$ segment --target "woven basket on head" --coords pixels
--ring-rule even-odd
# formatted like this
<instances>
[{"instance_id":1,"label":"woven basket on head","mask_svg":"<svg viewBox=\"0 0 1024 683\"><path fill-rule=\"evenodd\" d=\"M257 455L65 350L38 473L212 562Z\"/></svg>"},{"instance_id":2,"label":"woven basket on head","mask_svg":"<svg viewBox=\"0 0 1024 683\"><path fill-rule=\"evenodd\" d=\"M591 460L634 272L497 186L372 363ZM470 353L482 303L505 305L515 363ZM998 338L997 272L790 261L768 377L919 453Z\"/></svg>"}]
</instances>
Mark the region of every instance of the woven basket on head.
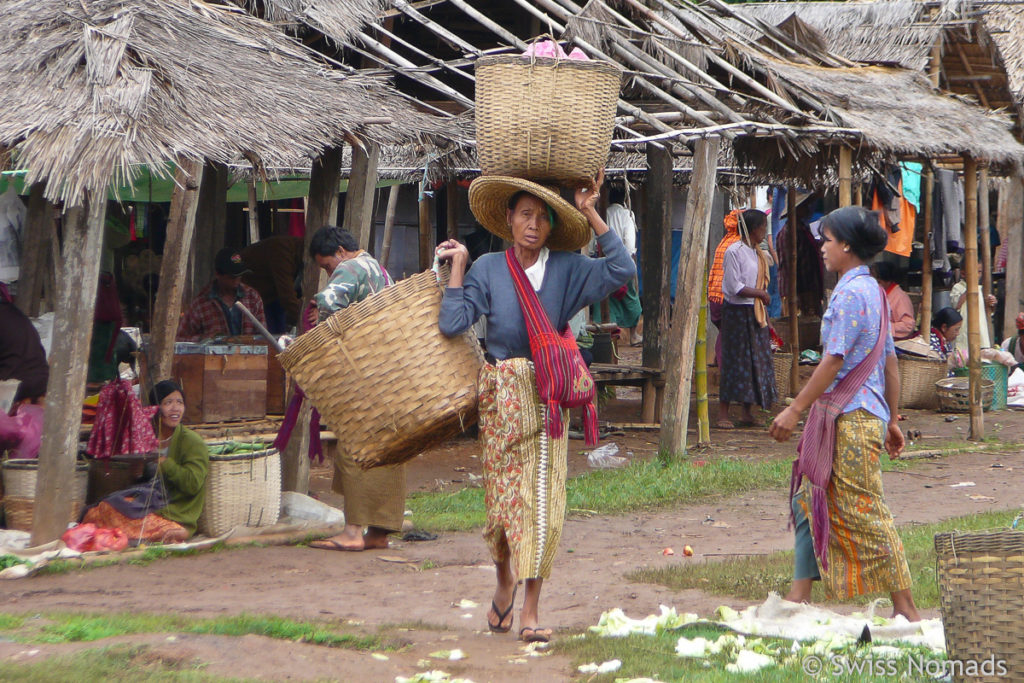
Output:
<instances>
[{"instance_id":1,"label":"woven basket on head","mask_svg":"<svg viewBox=\"0 0 1024 683\"><path fill-rule=\"evenodd\" d=\"M4 496L3 501L7 528L31 532L38 470L38 461L34 459L9 459L4 461L2 467L4 487ZM72 501L72 510L68 522L77 522L85 500L88 481L88 463L77 463L76 467L71 495Z\"/></svg>"},{"instance_id":2,"label":"woven basket on head","mask_svg":"<svg viewBox=\"0 0 1024 683\"><path fill-rule=\"evenodd\" d=\"M949 661L981 663L987 659L1004 660L1007 673L1002 675L963 676L954 668L954 681L975 680L988 681L1024 679L1024 641L1020 634L1021 619L1024 614L1024 532L1009 530L967 533L951 532L936 534L934 538L940 594L940 606Z\"/></svg>"},{"instance_id":3,"label":"woven basket on head","mask_svg":"<svg viewBox=\"0 0 1024 683\"><path fill-rule=\"evenodd\" d=\"M482 56L476 63L476 142L482 175L504 175L576 185L591 179L605 166L611 141L622 72L617 66L601 61L560 60L509 55Z\"/></svg>"},{"instance_id":4,"label":"woven basket on head","mask_svg":"<svg viewBox=\"0 0 1024 683\"><path fill-rule=\"evenodd\" d=\"M322 418L337 436L339 449L365 467L401 463L465 429L476 421L478 373L483 363L483 354L471 331L450 339L441 334L438 323L442 293L434 273L426 270L338 312L301 337L279 356L280 361L320 412Z\"/></svg>"},{"instance_id":5,"label":"woven basket on head","mask_svg":"<svg viewBox=\"0 0 1024 683\"><path fill-rule=\"evenodd\" d=\"M279 452L273 448L260 451L223 455L211 455L206 484L205 502L197 526L198 531L209 536L219 536L237 527L262 527L275 525L279 518L281 502L281 464Z\"/></svg>"},{"instance_id":6,"label":"woven basket on head","mask_svg":"<svg viewBox=\"0 0 1024 683\"><path fill-rule=\"evenodd\" d=\"M935 388L935 382L946 377L949 372L946 363L940 360L912 357L905 354L898 357L898 364L900 380L900 391L899 404L900 408L933 409L938 408L938 398Z\"/></svg>"},{"instance_id":7,"label":"woven basket on head","mask_svg":"<svg viewBox=\"0 0 1024 683\"><path fill-rule=\"evenodd\" d=\"M936 381L934 385L938 400L940 412L970 412L970 400L969 377L951 377ZM983 410L987 410L991 405L994 392L994 382L986 379L981 379L981 405Z\"/></svg>"}]
</instances>

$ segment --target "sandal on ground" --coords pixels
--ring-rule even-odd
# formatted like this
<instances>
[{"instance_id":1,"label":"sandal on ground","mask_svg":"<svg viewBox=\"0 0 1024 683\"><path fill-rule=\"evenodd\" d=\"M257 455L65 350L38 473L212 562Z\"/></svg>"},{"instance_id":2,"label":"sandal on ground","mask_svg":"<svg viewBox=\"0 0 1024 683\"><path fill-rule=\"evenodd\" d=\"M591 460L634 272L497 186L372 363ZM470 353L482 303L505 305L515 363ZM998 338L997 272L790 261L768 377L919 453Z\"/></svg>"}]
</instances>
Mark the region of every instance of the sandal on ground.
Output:
<instances>
[{"instance_id":1,"label":"sandal on ground","mask_svg":"<svg viewBox=\"0 0 1024 683\"><path fill-rule=\"evenodd\" d=\"M522 627L519 633L519 640L528 643L548 643L552 634L551 629L539 627Z\"/></svg>"},{"instance_id":2,"label":"sandal on ground","mask_svg":"<svg viewBox=\"0 0 1024 683\"><path fill-rule=\"evenodd\" d=\"M310 542L308 546L312 548L326 550L352 552L361 552L365 548L349 547L331 539L324 539Z\"/></svg>"},{"instance_id":3,"label":"sandal on ground","mask_svg":"<svg viewBox=\"0 0 1024 683\"><path fill-rule=\"evenodd\" d=\"M510 620L508 626L502 626L506 619L509 618L514 606L518 585L517 583L513 591L512 597L508 606L503 612L497 606L493 599L491 609L499 617L496 625L491 623L488 617L487 619L488 628L491 632L500 633L506 633L510 631L514 622L514 615Z\"/></svg>"},{"instance_id":4,"label":"sandal on ground","mask_svg":"<svg viewBox=\"0 0 1024 683\"><path fill-rule=\"evenodd\" d=\"M720 420L715 423L715 428L721 430L731 430L736 428L736 425L732 422L728 420Z\"/></svg>"}]
</instances>

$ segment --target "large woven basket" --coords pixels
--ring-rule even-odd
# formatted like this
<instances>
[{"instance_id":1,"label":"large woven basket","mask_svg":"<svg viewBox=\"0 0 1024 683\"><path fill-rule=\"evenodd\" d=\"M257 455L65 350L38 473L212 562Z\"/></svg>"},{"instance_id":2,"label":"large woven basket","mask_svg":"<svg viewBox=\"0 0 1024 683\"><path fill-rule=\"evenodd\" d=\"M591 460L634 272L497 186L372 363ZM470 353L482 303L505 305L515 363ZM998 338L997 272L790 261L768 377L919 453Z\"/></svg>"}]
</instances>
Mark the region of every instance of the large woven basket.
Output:
<instances>
[{"instance_id":1,"label":"large woven basket","mask_svg":"<svg viewBox=\"0 0 1024 683\"><path fill-rule=\"evenodd\" d=\"M198 531L209 536L219 536L237 527L264 527L276 524L279 518L281 502L281 465L280 454L275 448L260 451L223 455L210 455L210 465L207 477L205 503L197 525Z\"/></svg>"},{"instance_id":2,"label":"large woven basket","mask_svg":"<svg viewBox=\"0 0 1024 683\"><path fill-rule=\"evenodd\" d=\"M478 373L483 363L483 353L471 332L448 339L439 331L438 322L442 293L434 273L426 270L338 312L301 337L279 356L281 363L315 405L324 420L337 436L339 449L365 467L401 463L463 430L476 421Z\"/></svg>"},{"instance_id":3,"label":"large woven basket","mask_svg":"<svg viewBox=\"0 0 1024 683\"><path fill-rule=\"evenodd\" d=\"M940 606L949 661L982 663L986 659L1004 660L1007 673L1002 676L965 676L953 667L954 680L1008 681L1024 679L1024 641L1021 637L1020 628L1024 612L1024 532L1004 530L989 532L963 533L952 532L936 534L934 540L937 559L937 576L940 589Z\"/></svg>"},{"instance_id":4,"label":"large woven basket","mask_svg":"<svg viewBox=\"0 0 1024 683\"><path fill-rule=\"evenodd\" d=\"M143 477L147 463L155 462L158 458L158 453L139 453L133 454L116 455L109 458L94 459L88 460L88 483L86 503L90 505L97 503L116 491L131 487Z\"/></svg>"},{"instance_id":5,"label":"large woven basket","mask_svg":"<svg viewBox=\"0 0 1024 683\"><path fill-rule=\"evenodd\" d=\"M970 406L969 377L950 377L935 382L935 391L938 397L939 409L943 412L969 412ZM981 379L981 404L983 411L991 406L994 390L994 382L986 379Z\"/></svg>"},{"instance_id":6,"label":"large woven basket","mask_svg":"<svg viewBox=\"0 0 1024 683\"><path fill-rule=\"evenodd\" d=\"M949 369L944 361L900 355L898 359L898 364L900 380L900 393L899 404L900 408L933 409L938 408L938 398L935 386L935 382L946 377Z\"/></svg>"},{"instance_id":7,"label":"large woven basket","mask_svg":"<svg viewBox=\"0 0 1024 683\"><path fill-rule=\"evenodd\" d=\"M612 135L621 78L620 67L601 61L560 60L509 55L482 56L476 63L475 115L477 152L482 175L505 175L572 185L591 179L606 163Z\"/></svg>"},{"instance_id":8,"label":"large woven basket","mask_svg":"<svg viewBox=\"0 0 1024 683\"><path fill-rule=\"evenodd\" d=\"M780 404L784 404L786 397L790 396L791 386L791 371L793 359L792 353L776 351L772 355L777 393L777 399Z\"/></svg>"},{"instance_id":9,"label":"large woven basket","mask_svg":"<svg viewBox=\"0 0 1024 683\"><path fill-rule=\"evenodd\" d=\"M38 461L34 459L9 459L4 461L2 467L4 487L3 503L7 528L25 531L31 531L33 520L33 509L35 501L38 466ZM72 510L68 522L78 522L86 496L88 481L88 464L79 462L76 466L72 491Z\"/></svg>"}]
</instances>

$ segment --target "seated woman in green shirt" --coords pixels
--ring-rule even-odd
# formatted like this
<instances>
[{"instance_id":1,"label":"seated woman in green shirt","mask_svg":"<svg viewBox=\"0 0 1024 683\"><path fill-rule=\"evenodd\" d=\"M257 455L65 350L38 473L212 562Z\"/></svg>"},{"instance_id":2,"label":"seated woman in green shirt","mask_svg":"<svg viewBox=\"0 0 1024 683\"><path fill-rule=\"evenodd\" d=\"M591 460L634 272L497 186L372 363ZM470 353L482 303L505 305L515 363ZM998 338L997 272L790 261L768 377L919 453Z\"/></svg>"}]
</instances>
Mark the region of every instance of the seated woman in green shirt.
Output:
<instances>
[{"instance_id":1,"label":"seated woman in green shirt","mask_svg":"<svg viewBox=\"0 0 1024 683\"><path fill-rule=\"evenodd\" d=\"M184 396L180 387L170 379L156 384L150 394L150 403L159 406L154 420L160 445L157 475L152 481L112 494L86 513L82 522L91 522L101 527L122 529L132 541L173 543L184 541L195 533L197 522L204 505L209 461L209 450L200 436L180 424L186 408Z\"/></svg>"}]
</instances>

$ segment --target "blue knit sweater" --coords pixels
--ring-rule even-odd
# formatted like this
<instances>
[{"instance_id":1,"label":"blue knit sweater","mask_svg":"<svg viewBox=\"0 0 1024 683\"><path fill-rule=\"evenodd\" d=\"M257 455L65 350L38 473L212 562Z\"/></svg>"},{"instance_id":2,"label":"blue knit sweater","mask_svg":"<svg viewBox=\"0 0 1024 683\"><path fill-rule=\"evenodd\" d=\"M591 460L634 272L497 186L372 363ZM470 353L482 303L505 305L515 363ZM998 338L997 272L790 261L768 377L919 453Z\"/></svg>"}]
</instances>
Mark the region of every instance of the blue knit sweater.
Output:
<instances>
[{"instance_id":1,"label":"blue knit sweater","mask_svg":"<svg viewBox=\"0 0 1024 683\"><path fill-rule=\"evenodd\" d=\"M475 262L466 275L463 288L446 288L441 306L439 324L441 332L447 336L454 336L466 330L483 314L487 319L487 346L489 353L499 360L517 357L531 358L526 326L504 252L484 254ZM575 252L550 251L543 280L538 296L556 331L563 330L571 317L583 307L599 301L631 279L637 271L618 236L610 230L596 239L606 257L594 259Z\"/></svg>"}]
</instances>

